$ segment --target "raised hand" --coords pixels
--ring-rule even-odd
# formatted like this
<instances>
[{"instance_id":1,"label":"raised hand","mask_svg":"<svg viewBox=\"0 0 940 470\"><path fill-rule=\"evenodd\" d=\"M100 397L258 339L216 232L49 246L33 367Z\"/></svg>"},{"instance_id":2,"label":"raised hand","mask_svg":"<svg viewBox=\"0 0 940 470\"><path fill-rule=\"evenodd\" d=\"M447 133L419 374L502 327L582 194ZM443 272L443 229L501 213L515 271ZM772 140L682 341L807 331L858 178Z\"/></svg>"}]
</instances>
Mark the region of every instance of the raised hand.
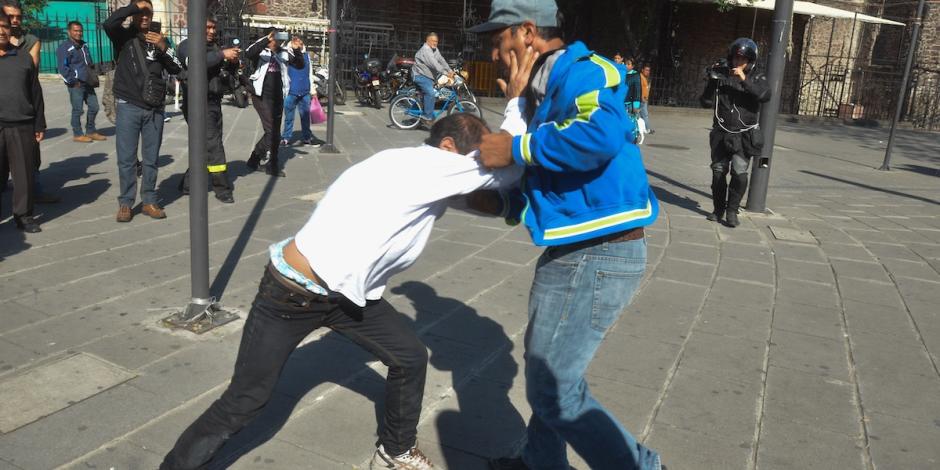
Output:
<instances>
[{"instance_id":1,"label":"raised hand","mask_svg":"<svg viewBox=\"0 0 940 470\"><path fill-rule=\"evenodd\" d=\"M517 58L515 51L510 51L510 76L508 82L501 78L496 80L499 86L507 98L511 99L521 96L530 79L533 67L540 54L529 45L521 59Z\"/></svg>"}]
</instances>

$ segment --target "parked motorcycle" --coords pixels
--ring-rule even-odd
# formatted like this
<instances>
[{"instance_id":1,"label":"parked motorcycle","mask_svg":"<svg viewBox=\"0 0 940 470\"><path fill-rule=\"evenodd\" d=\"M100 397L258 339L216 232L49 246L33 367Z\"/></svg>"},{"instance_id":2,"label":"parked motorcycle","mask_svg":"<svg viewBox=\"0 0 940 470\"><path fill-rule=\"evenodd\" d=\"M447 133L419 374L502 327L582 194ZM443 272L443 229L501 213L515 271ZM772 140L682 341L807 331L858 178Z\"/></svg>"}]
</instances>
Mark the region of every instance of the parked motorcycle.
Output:
<instances>
[{"instance_id":1,"label":"parked motorcycle","mask_svg":"<svg viewBox=\"0 0 940 470\"><path fill-rule=\"evenodd\" d=\"M355 69L357 83L355 89L356 96L359 103L381 109L382 105L379 95L379 90L382 84L382 79L381 75L382 71L381 63L378 59L370 58L366 54L364 63Z\"/></svg>"},{"instance_id":2,"label":"parked motorcycle","mask_svg":"<svg viewBox=\"0 0 940 470\"><path fill-rule=\"evenodd\" d=\"M464 62L462 58L462 53L458 53L457 59L448 60L448 65L454 70L455 74L460 75L463 79L456 88L458 95L461 100L466 100L474 102L472 103L477 103L477 98L468 85L469 77L469 72L464 69Z\"/></svg>"},{"instance_id":3,"label":"parked motorcycle","mask_svg":"<svg viewBox=\"0 0 940 470\"><path fill-rule=\"evenodd\" d=\"M416 61L411 57L403 57L396 54L389 62L386 69L388 80L382 86L380 90L380 97L384 102L389 102L398 95L401 90L410 87L414 87L411 70Z\"/></svg>"},{"instance_id":4,"label":"parked motorcycle","mask_svg":"<svg viewBox=\"0 0 940 470\"><path fill-rule=\"evenodd\" d=\"M316 89L317 96L321 103L328 102L327 91L328 90L329 70L327 67L319 66L313 69L313 78ZM338 78L335 83L334 92L333 96L335 105L344 105L347 97L347 92L342 82Z\"/></svg>"}]
</instances>

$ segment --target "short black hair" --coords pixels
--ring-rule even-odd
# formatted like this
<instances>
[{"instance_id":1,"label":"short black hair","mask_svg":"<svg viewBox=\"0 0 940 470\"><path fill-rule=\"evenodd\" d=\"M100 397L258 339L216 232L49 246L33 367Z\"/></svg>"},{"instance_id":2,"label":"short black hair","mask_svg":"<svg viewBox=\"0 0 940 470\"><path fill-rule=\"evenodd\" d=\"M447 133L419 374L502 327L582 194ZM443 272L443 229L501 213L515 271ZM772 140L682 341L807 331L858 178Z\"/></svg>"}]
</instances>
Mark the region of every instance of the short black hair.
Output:
<instances>
[{"instance_id":1,"label":"short black hair","mask_svg":"<svg viewBox=\"0 0 940 470\"><path fill-rule=\"evenodd\" d=\"M456 113L441 119L432 126L429 136L424 143L431 146L438 147L444 138L451 137L454 141L459 153L466 154L478 148L483 136L489 129L485 122L475 115L464 113Z\"/></svg>"},{"instance_id":2,"label":"short black hair","mask_svg":"<svg viewBox=\"0 0 940 470\"><path fill-rule=\"evenodd\" d=\"M20 4L19 0L2 0L0 3L2 7L10 7L22 10L21 4Z\"/></svg>"},{"instance_id":3,"label":"short black hair","mask_svg":"<svg viewBox=\"0 0 940 470\"><path fill-rule=\"evenodd\" d=\"M1 20L7 24L8 27L10 24L9 18L8 17L6 13L2 11L2 8L0 8L0 20Z\"/></svg>"},{"instance_id":4,"label":"short black hair","mask_svg":"<svg viewBox=\"0 0 940 470\"><path fill-rule=\"evenodd\" d=\"M83 27L82 23L76 20L72 20L67 23L67 30L69 30L74 26L78 26Z\"/></svg>"}]
</instances>

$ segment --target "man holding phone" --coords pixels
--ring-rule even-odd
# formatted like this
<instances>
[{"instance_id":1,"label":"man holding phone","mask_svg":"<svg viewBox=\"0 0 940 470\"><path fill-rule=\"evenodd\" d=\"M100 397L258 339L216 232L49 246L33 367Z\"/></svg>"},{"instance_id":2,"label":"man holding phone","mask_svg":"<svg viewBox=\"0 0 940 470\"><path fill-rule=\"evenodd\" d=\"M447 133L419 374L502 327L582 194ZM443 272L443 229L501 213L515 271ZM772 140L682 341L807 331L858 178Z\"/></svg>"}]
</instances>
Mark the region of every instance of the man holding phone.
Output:
<instances>
[{"instance_id":1,"label":"man holding phone","mask_svg":"<svg viewBox=\"0 0 940 470\"><path fill-rule=\"evenodd\" d=\"M182 70L181 65L160 30L160 23L151 21L154 9L150 0L140 0L114 11L102 24L116 51L116 64L113 88L117 108L116 141L120 185L119 208L116 218L117 222L130 222L133 216L132 210L137 192L136 168L138 141L142 143L141 154L142 173L140 193L143 205L140 212L156 219L166 218L165 212L158 204L156 191L157 159L161 145L164 121L164 102L167 85L163 77L164 73L177 74ZM129 16L133 18L127 29L122 25Z\"/></svg>"},{"instance_id":2,"label":"man holding phone","mask_svg":"<svg viewBox=\"0 0 940 470\"><path fill-rule=\"evenodd\" d=\"M304 65L302 54L302 44L298 39L291 42L287 48L288 33L271 28L268 34L254 41L245 51L246 56L254 66L255 70L250 77L252 84L252 103L261 120L264 133L255 146L246 164L251 170L257 170L262 165L267 165L266 172L269 176L282 177L286 175L279 167L278 150L280 142L280 129L284 106L284 98L290 91L290 77L288 73L288 65L296 69L302 69Z\"/></svg>"}]
</instances>

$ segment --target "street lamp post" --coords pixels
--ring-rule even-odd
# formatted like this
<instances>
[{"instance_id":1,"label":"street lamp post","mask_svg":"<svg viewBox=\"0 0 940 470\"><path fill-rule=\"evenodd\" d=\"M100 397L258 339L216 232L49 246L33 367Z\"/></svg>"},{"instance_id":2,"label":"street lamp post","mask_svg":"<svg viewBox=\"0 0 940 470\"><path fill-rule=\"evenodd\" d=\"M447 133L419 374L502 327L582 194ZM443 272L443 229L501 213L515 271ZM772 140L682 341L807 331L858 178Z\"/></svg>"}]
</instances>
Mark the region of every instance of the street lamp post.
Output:
<instances>
[{"instance_id":1,"label":"street lamp post","mask_svg":"<svg viewBox=\"0 0 940 470\"><path fill-rule=\"evenodd\" d=\"M925 0L920 0L916 19L912 33L912 37L897 103L896 110L891 126L883 164L878 170L889 171L890 167L891 154L893 149L895 133L897 124L901 117L903 106L909 83L910 75L917 46L920 27L922 21L925 4Z\"/></svg>"},{"instance_id":2,"label":"street lamp post","mask_svg":"<svg viewBox=\"0 0 940 470\"><path fill-rule=\"evenodd\" d=\"M330 22L329 31L329 59L328 72L329 76L327 89L328 101L326 143L322 145L319 152L331 154L339 153L339 149L336 147L334 139L335 103L335 98L336 76L337 70L336 66L337 32L337 0L329 0L329 16Z\"/></svg>"}]
</instances>

